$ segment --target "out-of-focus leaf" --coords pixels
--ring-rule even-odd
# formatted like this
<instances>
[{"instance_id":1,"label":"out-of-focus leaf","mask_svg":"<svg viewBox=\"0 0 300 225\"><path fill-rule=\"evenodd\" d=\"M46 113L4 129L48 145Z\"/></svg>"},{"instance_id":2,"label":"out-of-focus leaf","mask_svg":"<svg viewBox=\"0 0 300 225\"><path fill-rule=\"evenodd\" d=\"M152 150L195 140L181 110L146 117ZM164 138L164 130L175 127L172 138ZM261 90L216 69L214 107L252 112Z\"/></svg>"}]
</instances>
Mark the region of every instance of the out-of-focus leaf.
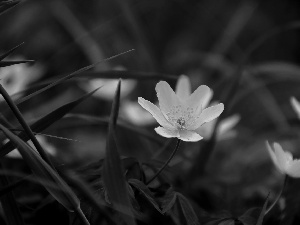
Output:
<instances>
[{"instance_id":1,"label":"out-of-focus leaf","mask_svg":"<svg viewBox=\"0 0 300 225\"><path fill-rule=\"evenodd\" d=\"M176 192L177 199L176 200L180 207L186 221L188 225L198 225L200 224L198 220L198 218L193 208L186 197L184 196L180 193Z\"/></svg>"},{"instance_id":2,"label":"out-of-focus leaf","mask_svg":"<svg viewBox=\"0 0 300 225\"><path fill-rule=\"evenodd\" d=\"M106 147L106 151L102 173L103 180L105 189L110 201L115 209L118 211L127 225L134 225L136 224L133 216L132 207L129 196L127 184L125 180L124 174L124 170L120 156L118 151L114 134L116 124L119 110L120 92L121 82L119 81L113 103L111 112L107 138Z\"/></svg>"},{"instance_id":3,"label":"out-of-focus leaf","mask_svg":"<svg viewBox=\"0 0 300 225\"><path fill-rule=\"evenodd\" d=\"M22 217L16 201L14 196L13 192L6 192L6 195L2 197L1 198L1 202L6 220L7 220L8 225L23 225L25 224ZM4 175L0 175L0 185L1 187L9 185L9 183L8 178ZM0 164L0 169L3 169L1 163Z\"/></svg>"},{"instance_id":4,"label":"out-of-focus leaf","mask_svg":"<svg viewBox=\"0 0 300 225\"><path fill-rule=\"evenodd\" d=\"M129 184L136 188L153 206L155 209L161 213L163 213L162 212L159 207L159 206L155 200L152 193L151 192L146 185L142 182L136 179L130 179L129 182Z\"/></svg>"},{"instance_id":5,"label":"out-of-focus leaf","mask_svg":"<svg viewBox=\"0 0 300 225\"><path fill-rule=\"evenodd\" d=\"M23 60L19 61L0 61L0 68L3 67L5 67L17 64L28 63L32 63L35 61L33 60Z\"/></svg>"},{"instance_id":6,"label":"out-of-focus leaf","mask_svg":"<svg viewBox=\"0 0 300 225\"><path fill-rule=\"evenodd\" d=\"M21 0L6 0L8 1L4 1L0 3L0 16L8 10L14 7L21 2L19 1Z\"/></svg>"},{"instance_id":7,"label":"out-of-focus leaf","mask_svg":"<svg viewBox=\"0 0 300 225\"><path fill-rule=\"evenodd\" d=\"M89 97L95 92L99 89L99 88L83 96L76 100L66 104L62 106L51 112L34 123L30 126L33 132L41 132L52 124L60 119L74 108L83 101ZM10 142L8 142L1 148L0 153L0 157L2 157L7 154L15 148L13 144ZM29 139L25 132L19 132L21 133L17 135L26 142Z\"/></svg>"},{"instance_id":8,"label":"out-of-focus leaf","mask_svg":"<svg viewBox=\"0 0 300 225\"><path fill-rule=\"evenodd\" d=\"M20 152L23 158L31 169L32 171L37 177L53 183L53 186L47 185L43 185L55 199L59 202L67 209L70 211L74 211L79 209L80 203L77 197L67 184L63 181L60 177L41 157L36 151L31 148L23 141L17 136L11 132L6 128L0 124L0 129L4 132L8 139L10 139L16 146Z\"/></svg>"}]
</instances>

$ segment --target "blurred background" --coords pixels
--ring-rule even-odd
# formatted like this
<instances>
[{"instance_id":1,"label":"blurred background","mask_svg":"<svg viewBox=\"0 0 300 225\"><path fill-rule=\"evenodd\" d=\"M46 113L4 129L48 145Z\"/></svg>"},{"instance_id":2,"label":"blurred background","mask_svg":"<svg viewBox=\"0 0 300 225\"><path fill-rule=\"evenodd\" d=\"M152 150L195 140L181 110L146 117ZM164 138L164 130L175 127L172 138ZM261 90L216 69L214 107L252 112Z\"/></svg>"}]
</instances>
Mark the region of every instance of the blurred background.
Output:
<instances>
[{"instance_id":1,"label":"blurred background","mask_svg":"<svg viewBox=\"0 0 300 225\"><path fill-rule=\"evenodd\" d=\"M86 66L131 49L135 50L113 59L102 62L92 70L96 72L105 71L123 71L172 75L176 77L185 73L191 80L193 90L203 83L214 89L214 101L223 102L227 93L235 78L237 69L243 57L248 56L239 73L241 77L238 88L230 100L230 105L225 105L228 122L223 136L219 134L217 145L208 167L207 182L195 181L195 188L208 189L216 195L225 193L232 209L239 204L236 193L250 205L257 199L262 202L269 189L278 190L282 177L272 165L264 144L265 140L280 142L284 148L299 156L299 121L290 104L290 96L300 99L300 22L300 0L269 0L263 1L251 0L170 0L149 1L143 0L86 1L74 0L55 0L47 1L27 0L0 16L0 52L5 52L23 42L25 43L11 56L10 60L30 59L35 60L34 64L22 64L0 69L0 82L15 99L30 93L51 81ZM69 115L43 132L58 137L40 136L58 165L77 167L102 158L105 150L106 126L102 124L88 123L78 115L93 115L105 120L109 115L117 80L86 77L84 75L68 81L32 99L28 103L20 105L20 109L28 121L32 121L98 87L104 85L97 93L81 104ZM142 97L156 103L155 85L160 79L156 79L123 79L120 112L120 121L139 130L146 130L155 138L154 143L121 127L119 137L122 155L137 157L140 161L146 161L165 143L166 139L158 137L152 129L158 125L137 103L137 98ZM186 149L173 163L181 168L189 168L190 159L201 150L201 144L184 143L182 148ZM175 87L176 79L167 79L171 86ZM5 115L13 123L17 122L11 114ZM16 152L9 157L14 160L19 160ZM211 131L206 130L208 138ZM200 194L193 199L202 198ZM257 40L262 40L257 46Z\"/></svg>"}]
</instances>

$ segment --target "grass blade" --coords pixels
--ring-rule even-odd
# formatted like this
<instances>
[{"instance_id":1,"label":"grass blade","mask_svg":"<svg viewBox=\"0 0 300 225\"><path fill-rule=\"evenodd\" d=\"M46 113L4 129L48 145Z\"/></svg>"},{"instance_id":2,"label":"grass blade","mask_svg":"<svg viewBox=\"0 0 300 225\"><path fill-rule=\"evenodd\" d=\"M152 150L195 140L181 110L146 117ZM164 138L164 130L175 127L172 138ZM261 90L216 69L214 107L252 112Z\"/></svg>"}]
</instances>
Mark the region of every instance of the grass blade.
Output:
<instances>
[{"instance_id":1,"label":"grass blade","mask_svg":"<svg viewBox=\"0 0 300 225\"><path fill-rule=\"evenodd\" d=\"M132 207L130 201L127 184L125 180L124 174L124 170L120 156L117 147L115 140L114 133L117 121L118 113L119 109L120 93L120 88L121 82L119 81L116 92L111 112L106 145L106 152L105 157L102 174L104 183L105 189L112 204L115 209L120 212L123 219L127 225L136 225L133 215L132 211Z\"/></svg>"}]
</instances>

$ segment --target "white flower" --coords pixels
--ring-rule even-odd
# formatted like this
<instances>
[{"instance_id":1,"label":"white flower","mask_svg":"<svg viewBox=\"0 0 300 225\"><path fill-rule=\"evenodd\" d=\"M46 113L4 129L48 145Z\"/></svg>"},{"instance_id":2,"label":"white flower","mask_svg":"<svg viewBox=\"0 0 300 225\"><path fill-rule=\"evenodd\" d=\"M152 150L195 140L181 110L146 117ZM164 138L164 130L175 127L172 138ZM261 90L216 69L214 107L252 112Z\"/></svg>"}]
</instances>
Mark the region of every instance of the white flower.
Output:
<instances>
[{"instance_id":1,"label":"white flower","mask_svg":"<svg viewBox=\"0 0 300 225\"><path fill-rule=\"evenodd\" d=\"M44 69L40 64L36 64L32 66L29 65L25 63L21 63L23 64L17 64L6 67L0 68L0 82L9 95L12 95L17 93L23 90L27 85L36 80L43 75L44 71ZM23 57L15 57L13 58L9 58L10 61L23 60ZM2 95L0 99L2 99L3 101L3 99Z\"/></svg>"},{"instance_id":2,"label":"white flower","mask_svg":"<svg viewBox=\"0 0 300 225\"><path fill-rule=\"evenodd\" d=\"M299 119L300 119L300 104L298 100L294 97L291 97L290 100L291 104Z\"/></svg>"},{"instance_id":3,"label":"white flower","mask_svg":"<svg viewBox=\"0 0 300 225\"><path fill-rule=\"evenodd\" d=\"M209 87L203 85L199 86L191 95L191 87L190 82L187 76L181 75L177 84L175 93L166 81L160 81L156 86L156 90L159 103L159 108L150 102L140 97L138 98L138 102L141 106L152 114L152 115L161 126L156 128L155 131L162 136L169 138L175 137L184 141L198 141L203 138L196 131L199 127L206 123L211 121L219 116L224 109L224 105L221 103L212 107L206 108L212 96L212 92Z\"/></svg>"},{"instance_id":4,"label":"white flower","mask_svg":"<svg viewBox=\"0 0 300 225\"><path fill-rule=\"evenodd\" d=\"M288 175L295 178L299 178L300 176L300 160L295 160L290 152L284 151L281 146L277 143L273 143L273 150L272 148L268 142L266 142L266 145L269 153L273 162L279 171L284 174Z\"/></svg>"}]
</instances>

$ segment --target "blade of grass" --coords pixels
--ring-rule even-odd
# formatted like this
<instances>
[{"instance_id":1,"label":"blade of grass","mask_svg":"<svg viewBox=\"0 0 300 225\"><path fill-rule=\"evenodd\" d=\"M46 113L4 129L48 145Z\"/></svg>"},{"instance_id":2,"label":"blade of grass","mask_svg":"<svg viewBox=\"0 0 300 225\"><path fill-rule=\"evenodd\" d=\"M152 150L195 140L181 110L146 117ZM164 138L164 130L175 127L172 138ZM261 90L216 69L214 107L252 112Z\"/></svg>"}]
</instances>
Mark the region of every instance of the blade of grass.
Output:
<instances>
[{"instance_id":1,"label":"blade of grass","mask_svg":"<svg viewBox=\"0 0 300 225\"><path fill-rule=\"evenodd\" d=\"M133 215L132 211L132 207L130 201L127 184L125 180L124 174L124 170L120 156L117 147L115 136L114 134L118 116L119 109L120 93L120 89L121 81L119 81L116 92L111 111L106 146L106 150L103 168L102 173L104 185L105 189L112 204L115 209L120 212L123 219L127 225L136 225Z\"/></svg>"},{"instance_id":2,"label":"blade of grass","mask_svg":"<svg viewBox=\"0 0 300 225\"><path fill-rule=\"evenodd\" d=\"M78 105L89 97L96 92L96 91L100 89L98 88L93 91L83 96L76 100L66 104L62 106L51 112L32 124L30 127L31 127L32 131L36 132L40 132L42 131L60 119ZM7 154L15 148L13 144L11 142L7 142L1 149L0 152L0 158ZM20 132L18 135L20 138L26 141L29 139L26 133L27 132Z\"/></svg>"}]
</instances>

